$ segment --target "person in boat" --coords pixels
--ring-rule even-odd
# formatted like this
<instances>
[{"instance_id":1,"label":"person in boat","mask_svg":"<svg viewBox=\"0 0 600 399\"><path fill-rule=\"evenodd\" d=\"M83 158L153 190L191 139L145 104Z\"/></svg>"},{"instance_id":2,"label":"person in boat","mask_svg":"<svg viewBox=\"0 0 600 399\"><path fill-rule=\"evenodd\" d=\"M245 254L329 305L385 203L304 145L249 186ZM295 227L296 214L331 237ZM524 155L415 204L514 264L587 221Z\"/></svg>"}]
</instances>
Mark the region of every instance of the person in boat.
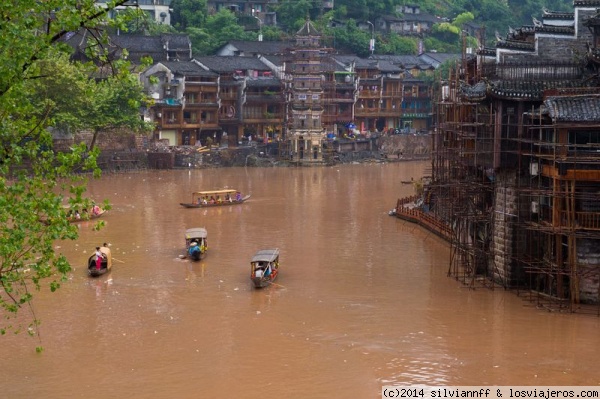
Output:
<instances>
[{"instance_id":1,"label":"person in boat","mask_svg":"<svg viewBox=\"0 0 600 399\"><path fill-rule=\"evenodd\" d=\"M193 256L197 254L197 253L201 251L199 247L198 246L197 242L194 241L190 243L190 246L188 250L188 254L191 256Z\"/></svg>"},{"instance_id":2,"label":"person in boat","mask_svg":"<svg viewBox=\"0 0 600 399\"><path fill-rule=\"evenodd\" d=\"M96 253L95 251L96 261L96 270L100 270L101 268L102 261L104 257L103 253L100 251L100 247L96 247Z\"/></svg>"},{"instance_id":3,"label":"person in boat","mask_svg":"<svg viewBox=\"0 0 600 399\"><path fill-rule=\"evenodd\" d=\"M220 196L221 195L217 195L216 199L216 203L219 204L223 203L222 202L222 200Z\"/></svg>"},{"instance_id":4,"label":"person in boat","mask_svg":"<svg viewBox=\"0 0 600 399\"><path fill-rule=\"evenodd\" d=\"M92 212L94 216L96 216L100 214L100 207L98 205L94 204L93 203Z\"/></svg>"},{"instance_id":5,"label":"person in boat","mask_svg":"<svg viewBox=\"0 0 600 399\"><path fill-rule=\"evenodd\" d=\"M261 278L263 277L264 273L261 267L259 265L255 270L255 277L257 278Z\"/></svg>"},{"instance_id":6,"label":"person in boat","mask_svg":"<svg viewBox=\"0 0 600 399\"><path fill-rule=\"evenodd\" d=\"M211 196L209 202L211 204L215 204L216 200L215 200L214 196Z\"/></svg>"},{"instance_id":7,"label":"person in boat","mask_svg":"<svg viewBox=\"0 0 600 399\"><path fill-rule=\"evenodd\" d=\"M77 209L75 212L75 216L74 216L76 220L80 220L81 219L81 215Z\"/></svg>"},{"instance_id":8,"label":"person in boat","mask_svg":"<svg viewBox=\"0 0 600 399\"><path fill-rule=\"evenodd\" d=\"M240 200L241 202L242 197L240 192L238 192L240 191L236 192L236 196L235 200L239 202Z\"/></svg>"}]
</instances>

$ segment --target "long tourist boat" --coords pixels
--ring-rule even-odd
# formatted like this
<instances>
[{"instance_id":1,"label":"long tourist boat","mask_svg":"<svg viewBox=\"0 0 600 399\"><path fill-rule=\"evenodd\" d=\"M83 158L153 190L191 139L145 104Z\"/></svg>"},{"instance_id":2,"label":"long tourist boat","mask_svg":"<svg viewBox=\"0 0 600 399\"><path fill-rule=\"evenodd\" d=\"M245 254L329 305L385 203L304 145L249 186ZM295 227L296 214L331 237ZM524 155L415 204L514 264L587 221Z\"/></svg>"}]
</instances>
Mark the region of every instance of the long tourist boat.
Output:
<instances>
[{"instance_id":1,"label":"long tourist boat","mask_svg":"<svg viewBox=\"0 0 600 399\"><path fill-rule=\"evenodd\" d=\"M279 269L279 249L263 249L255 253L251 260L251 274L250 278L253 283L255 288L262 288L272 284L278 275Z\"/></svg>"},{"instance_id":2,"label":"long tourist boat","mask_svg":"<svg viewBox=\"0 0 600 399\"><path fill-rule=\"evenodd\" d=\"M112 269L112 256L110 248L109 248L106 243L98 249L102 254L101 267L98 269L96 265L97 256L95 252L88 258L87 266L88 270L88 275L92 277L97 277L107 273Z\"/></svg>"},{"instance_id":3,"label":"long tourist boat","mask_svg":"<svg viewBox=\"0 0 600 399\"><path fill-rule=\"evenodd\" d=\"M223 206L241 204L250 198L250 194L243 196L238 190L232 189L223 189L221 190L214 190L193 192L192 195L191 202L187 203L180 203L180 205L189 208L199 208Z\"/></svg>"},{"instance_id":4,"label":"long tourist boat","mask_svg":"<svg viewBox=\"0 0 600 399\"><path fill-rule=\"evenodd\" d=\"M198 228L193 228L187 229L185 233L186 255L191 259L196 261L200 260L204 258L208 249L207 240L207 232L206 228L200 227Z\"/></svg>"}]
</instances>

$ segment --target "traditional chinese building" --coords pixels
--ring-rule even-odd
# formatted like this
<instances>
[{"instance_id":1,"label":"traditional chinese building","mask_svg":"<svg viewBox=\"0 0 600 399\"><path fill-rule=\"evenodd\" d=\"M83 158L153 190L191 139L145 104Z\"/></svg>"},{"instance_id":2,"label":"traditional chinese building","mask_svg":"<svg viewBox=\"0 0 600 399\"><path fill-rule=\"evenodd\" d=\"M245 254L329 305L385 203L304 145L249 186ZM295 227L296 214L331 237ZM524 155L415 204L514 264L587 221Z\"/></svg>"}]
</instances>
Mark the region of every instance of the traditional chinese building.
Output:
<instances>
[{"instance_id":1,"label":"traditional chinese building","mask_svg":"<svg viewBox=\"0 0 600 399\"><path fill-rule=\"evenodd\" d=\"M510 30L506 37L498 36L495 48L480 48L476 56L465 56L442 85L436 105L436 126L433 144L432 183L424 198L424 210L446 223L451 243L449 274L471 286L480 283L513 288L538 305L567 311L600 313L600 170L600 85L597 60L600 26L598 15L600 0L574 0L572 12L544 11L541 20L534 19L532 25Z\"/></svg>"},{"instance_id":2,"label":"traditional chinese building","mask_svg":"<svg viewBox=\"0 0 600 399\"><path fill-rule=\"evenodd\" d=\"M295 42L289 53L285 68L286 92L287 99L286 126L286 137L290 144L289 148L291 160L304 164L323 163L323 142L326 138L326 133L322 126L323 106L322 68L321 61L324 51L321 45L321 36L310 20L307 20L303 27L295 34Z\"/></svg>"}]
</instances>

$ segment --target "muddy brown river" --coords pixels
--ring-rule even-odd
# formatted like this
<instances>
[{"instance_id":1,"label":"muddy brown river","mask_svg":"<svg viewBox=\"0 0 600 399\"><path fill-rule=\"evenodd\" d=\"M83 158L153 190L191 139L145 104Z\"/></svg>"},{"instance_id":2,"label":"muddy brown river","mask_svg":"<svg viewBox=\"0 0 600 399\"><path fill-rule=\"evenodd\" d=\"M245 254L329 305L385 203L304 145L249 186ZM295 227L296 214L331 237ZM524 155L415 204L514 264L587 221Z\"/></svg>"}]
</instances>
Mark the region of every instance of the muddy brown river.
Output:
<instances>
[{"instance_id":1,"label":"muddy brown river","mask_svg":"<svg viewBox=\"0 0 600 399\"><path fill-rule=\"evenodd\" d=\"M37 294L33 308L41 321L40 342L24 333L0 337L0 398L350 398L381 398L381 385L457 386L462 385L599 385L600 319L596 317L545 312L504 289L468 289L448 276L449 245L427 231L387 215L397 198L413 194L412 186L400 182L422 176L428 165L422 162L303 168L230 168L203 170L152 171L112 175L90 182L89 194L96 199L109 199L114 207L105 216L106 228L95 232L90 222L81 223L79 240L55 244L75 266L69 280L55 293L43 291ZM249 259L260 248L280 248L281 254L278 284L261 290L251 288ZM189 201L193 190L232 187L252 195L246 204L210 209L185 209L178 204ZM206 259L193 263L179 257L184 253L184 230L191 227L207 227L209 248ZM110 243L114 259L113 272L95 279L87 277L85 264L95 245ZM41 354L34 352L37 345L45 347Z\"/></svg>"}]
</instances>

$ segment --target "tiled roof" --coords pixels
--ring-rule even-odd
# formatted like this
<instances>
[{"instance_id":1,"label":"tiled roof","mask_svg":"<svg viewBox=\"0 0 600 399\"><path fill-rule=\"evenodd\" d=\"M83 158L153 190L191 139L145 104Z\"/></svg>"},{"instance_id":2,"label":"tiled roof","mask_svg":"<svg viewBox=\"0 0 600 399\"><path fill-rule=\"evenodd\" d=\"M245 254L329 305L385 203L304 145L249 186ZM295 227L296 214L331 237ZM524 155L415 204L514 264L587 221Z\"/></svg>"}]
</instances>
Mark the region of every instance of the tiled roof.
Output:
<instances>
[{"instance_id":1,"label":"tiled roof","mask_svg":"<svg viewBox=\"0 0 600 399\"><path fill-rule=\"evenodd\" d=\"M506 80L490 82L490 92L496 97L511 99L533 101L541 101L543 98L543 92L549 89L575 87L580 87L581 83L576 81L568 80L552 81L546 80L534 81L516 80L512 81Z\"/></svg>"},{"instance_id":2,"label":"tiled roof","mask_svg":"<svg viewBox=\"0 0 600 399\"><path fill-rule=\"evenodd\" d=\"M284 54L291 45L289 42L281 41L252 41L236 40L232 40L227 43L233 46L240 50L241 52L249 54L259 54L263 55L268 54Z\"/></svg>"},{"instance_id":3,"label":"tiled roof","mask_svg":"<svg viewBox=\"0 0 600 399\"><path fill-rule=\"evenodd\" d=\"M575 31L575 30L574 26L558 26L544 25L540 27L536 27L535 32L538 33L550 33L555 35L559 34L570 35L574 35Z\"/></svg>"},{"instance_id":4,"label":"tiled roof","mask_svg":"<svg viewBox=\"0 0 600 399\"><path fill-rule=\"evenodd\" d=\"M119 46L119 47L128 49L130 52L135 51L163 51L163 42L161 36L154 36L132 35L127 34L125 35L114 35L110 37L111 42Z\"/></svg>"},{"instance_id":5,"label":"tiled roof","mask_svg":"<svg viewBox=\"0 0 600 399\"><path fill-rule=\"evenodd\" d=\"M252 87L280 87L282 83L279 79L273 77L269 78L262 77L260 78L250 78L246 80L246 82L247 86Z\"/></svg>"},{"instance_id":6,"label":"tiled roof","mask_svg":"<svg viewBox=\"0 0 600 399\"><path fill-rule=\"evenodd\" d=\"M574 20L574 12L555 11L545 10L544 8L543 13L543 18L555 19Z\"/></svg>"},{"instance_id":7,"label":"tiled roof","mask_svg":"<svg viewBox=\"0 0 600 399\"><path fill-rule=\"evenodd\" d=\"M326 57L321 59L321 69L325 72L340 72L347 71L347 69L339 63L335 61L336 60L331 57Z\"/></svg>"},{"instance_id":8,"label":"tiled roof","mask_svg":"<svg viewBox=\"0 0 600 399\"><path fill-rule=\"evenodd\" d=\"M600 122L600 95L588 95L584 96L552 97L547 98L544 103L551 117L557 122L591 122L596 123Z\"/></svg>"},{"instance_id":9,"label":"tiled roof","mask_svg":"<svg viewBox=\"0 0 600 399\"><path fill-rule=\"evenodd\" d=\"M480 55L487 56L495 56L496 54L496 49L494 48L489 47L485 47L480 49L476 52Z\"/></svg>"},{"instance_id":10,"label":"tiled roof","mask_svg":"<svg viewBox=\"0 0 600 399\"><path fill-rule=\"evenodd\" d=\"M255 57L222 56L208 56L204 57L199 57L194 59L209 68L209 69L218 73L232 73L238 70L246 70L269 71L269 67Z\"/></svg>"},{"instance_id":11,"label":"tiled roof","mask_svg":"<svg viewBox=\"0 0 600 399\"><path fill-rule=\"evenodd\" d=\"M355 55L331 55L334 60L342 65L348 66L354 62L356 69L367 69L378 70L378 60L363 58L359 57Z\"/></svg>"},{"instance_id":12,"label":"tiled roof","mask_svg":"<svg viewBox=\"0 0 600 399\"><path fill-rule=\"evenodd\" d=\"M164 44L168 45L168 50L190 50L191 42L187 34L170 34L164 33L166 34L161 34L161 39Z\"/></svg>"},{"instance_id":13,"label":"tiled roof","mask_svg":"<svg viewBox=\"0 0 600 399\"><path fill-rule=\"evenodd\" d=\"M188 76L196 76L217 77L218 74L206 70L197 64L193 62L189 61L164 61L160 63L162 64L174 73L179 75Z\"/></svg>"},{"instance_id":14,"label":"tiled roof","mask_svg":"<svg viewBox=\"0 0 600 399\"><path fill-rule=\"evenodd\" d=\"M531 43L522 41L510 40L499 40L496 44L497 49L498 48L511 49L525 51L535 51L535 43Z\"/></svg>"},{"instance_id":15,"label":"tiled roof","mask_svg":"<svg viewBox=\"0 0 600 399\"><path fill-rule=\"evenodd\" d=\"M113 58L120 58L124 49L126 49L129 55L129 60L135 63L145 56L151 56L156 63L167 59L168 52L176 51L178 57L185 60L189 60L191 50L191 43L188 36L184 34L166 34L147 36L148 35L126 34L119 35L110 35L109 49ZM65 41L77 50L83 52L88 45L87 40L90 36L86 30L80 30L79 32L68 35Z\"/></svg>"},{"instance_id":16,"label":"tiled roof","mask_svg":"<svg viewBox=\"0 0 600 399\"><path fill-rule=\"evenodd\" d=\"M311 21L307 19L305 23L301 29L297 31L296 35L299 36L320 36L320 32L318 32L314 25Z\"/></svg>"},{"instance_id":17,"label":"tiled roof","mask_svg":"<svg viewBox=\"0 0 600 399\"><path fill-rule=\"evenodd\" d=\"M600 7L600 0L574 0L573 2L573 6L576 7Z\"/></svg>"},{"instance_id":18,"label":"tiled roof","mask_svg":"<svg viewBox=\"0 0 600 399\"><path fill-rule=\"evenodd\" d=\"M488 88L486 82L481 81L472 86L465 84L461 85L460 90L461 96L472 101L477 100L481 100L485 98L487 94L487 90Z\"/></svg>"},{"instance_id":19,"label":"tiled roof","mask_svg":"<svg viewBox=\"0 0 600 399\"><path fill-rule=\"evenodd\" d=\"M441 64L449 60L456 60L461 58L461 54L455 53L430 52L429 52L425 52L418 56L421 60L436 68Z\"/></svg>"},{"instance_id":20,"label":"tiled roof","mask_svg":"<svg viewBox=\"0 0 600 399\"><path fill-rule=\"evenodd\" d=\"M373 55L368 58L373 59L384 60L388 61L405 69L420 69L422 70L431 68L433 66L431 64L426 62L417 56L411 55Z\"/></svg>"},{"instance_id":21,"label":"tiled roof","mask_svg":"<svg viewBox=\"0 0 600 399\"><path fill-rule=\"evenodd\" d=\"M383 73L400 73L404 71L404 68L401 67L387 60L379 60L378 66L379 70Z\"/></svg>"},{"instance_id":22,"label":"tiled roof","mask_svg":"<svg viewBox=\"0 0 600 399\"><path fill-rule=\"evenodd\" d=\"M266 55L261 56L273 64L277 66L282 66L284 62L287 58L287 56L281 55L277 55L270 54Z\"/></svg>"}]
</instances>

